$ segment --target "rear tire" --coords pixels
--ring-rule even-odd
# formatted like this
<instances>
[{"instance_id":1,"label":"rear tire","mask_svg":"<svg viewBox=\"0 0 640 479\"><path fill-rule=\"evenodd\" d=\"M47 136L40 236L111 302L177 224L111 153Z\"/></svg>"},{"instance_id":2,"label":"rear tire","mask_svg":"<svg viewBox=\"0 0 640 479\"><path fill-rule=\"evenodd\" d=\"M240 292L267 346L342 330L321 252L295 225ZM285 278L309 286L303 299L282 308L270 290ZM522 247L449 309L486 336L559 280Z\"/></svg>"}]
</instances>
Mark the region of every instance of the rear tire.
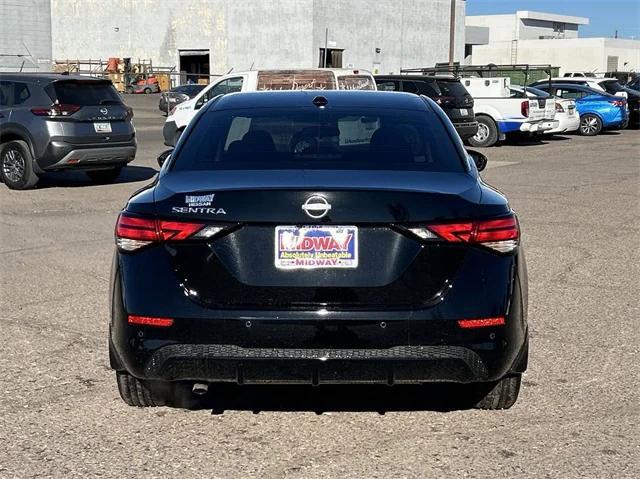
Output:
<instances>
[{"instance_id":1,"label":"rear tire","mask_svg":"<svg viewBox=\"0 0 640 479\"><path fill-rule=\"evenodd\" d=\"M144 90L144 94L150 94L152 92L150 88L145 88Z\"/></svg>"},{"instance_id":2,"label":"rear tire","mask_svg":"<svg viewBox=\"0 0 640 479\"><path fill-rule=\"evenodd\" d=\"M111 183L115 181L118 177L122 171L122 167L115 168L104 170L87 171L86 173L89 178L95 183L102 184Z\"/></svg>"},{"instance_id":3,"label":"rear tire","mask_svg":"<svg viewBox=\"0 0 640 479\"><path fill-rule=\"evenodd\" d=\"M579 133L584 136L596 136L601 132L603 127L602 122L598 116L593 114L585 114L580 118L580 122Z\"/></svg>"},{"instance_id":4,"label":"rear tire","mask_svg":"<svg viewBox=\"0 0 640 479\"><path fill-rule=\"evenodd\" d=\"M483 384L478 386L478 392L482 397L475 404L475 408L480 409L489 410L508 409L515 404L518 397L521 383L521 374L516 374L505 377L494 383Z\"/></svg>"},{"instance_id":5,"label":"rear tire","mask_svg":"<svg viewBox=\"0 0 640 479\"><path fill-rule=\"evenodd\" d=\"M468 138L467 140L473 147L488 147L494 145L498 140L498 129L496 123L491 118L484 116L478 116L476 119L478 123L478 130L474 136Z\"/></svg>"},{"instance_id":6,"label":"rear tire","mask_svg":"<svg viewBox=\"0 0 640 479\"><path fill-rule=\"evenodd\" d=\"M155 394L140 380L125 372L116 372L117 383L119 392L122 399L127 405L137 407L157 407L164 406L165 402L164 398L159 397Z\"/></svg>"},{"instance_id":7,"label":"rear tire","mask_svg":"<svg viewBox=\"0 0 640 479\"><path fill-rule=\"evenodd\" d=\"M33 188L38 183L39 179L33 168L33 158L26 142L19 140L14 140L6 143L0 147L0 177L7 187L14 190L24 190Z\"/></svg>"}]
</instances>

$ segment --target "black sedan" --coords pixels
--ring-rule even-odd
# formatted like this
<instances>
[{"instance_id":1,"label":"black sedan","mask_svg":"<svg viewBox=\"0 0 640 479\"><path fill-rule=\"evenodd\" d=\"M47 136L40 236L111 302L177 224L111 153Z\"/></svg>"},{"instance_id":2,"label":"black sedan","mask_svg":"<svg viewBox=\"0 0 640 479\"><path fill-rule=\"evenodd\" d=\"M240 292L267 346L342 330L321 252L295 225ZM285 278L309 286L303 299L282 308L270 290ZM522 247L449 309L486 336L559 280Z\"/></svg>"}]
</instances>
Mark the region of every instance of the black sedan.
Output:
<instances>
[{"instance_id":1,"label":"black sedan","mask_svg":"<svg viewBox=\"0 0 640 479\"><path fill-rule=\"evenodd\" d=\"M110 357L122 399L131 406L179 405L206 392L212 382L309 384L364 383L394 384L440 382L462 383L462 399L472 406L487 409L509 408L515 403L528 356L527 278L518 222L505 197L478 177L487 160L480 154L466 152L449 119L431 99L405 93L302 91L229 94L207 103L190 124L173 153L166 157L157 181L132 196L116 222L116 246L111 279Z\"/></svg>"},{"instance_id":2,"label":"black sedan","mask_svg":"<svg viewBox=\"0 0 640 479\"><path fill-rule=\"evenodd\" d=\"M208 85L190 84L175 87L168 91L161 94L159 102L159 110L167 114L177 105L188 100L193 98L204 89Z\"/></svg>"}]
</instances>

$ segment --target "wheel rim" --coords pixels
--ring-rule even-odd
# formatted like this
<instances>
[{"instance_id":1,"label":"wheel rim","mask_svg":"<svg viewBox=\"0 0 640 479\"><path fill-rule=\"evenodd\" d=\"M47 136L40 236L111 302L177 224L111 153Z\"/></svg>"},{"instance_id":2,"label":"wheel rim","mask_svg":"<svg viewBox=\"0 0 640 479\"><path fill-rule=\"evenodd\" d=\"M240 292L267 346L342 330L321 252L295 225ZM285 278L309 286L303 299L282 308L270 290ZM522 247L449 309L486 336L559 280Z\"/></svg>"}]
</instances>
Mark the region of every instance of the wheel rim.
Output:
<instances>
[{"instance_id":1,"label":"wheel rim","mask_svg":"<svg viewBox=\"0 0 640 479\"><path fill-rule=\"evenodd\" d=\"M24 157L20 151L14 149L10 149L5 152L2 161L2 170L4 177L14 183L19 181L23 178L25 170L25 161Z\"/></svg>"},{"instance_id":2,"label":"wheel rim","mask_svg":"<svg viewBox=\"0 0 640 479\"><path fill-rule=\"evenodd\" d=\"M478 142L482 142L486 141L489 136L489 129L485 124L479 123L478 125L478 129L476 134L473 138Z\"/></svg>"},{"instance_id":3,"label":"wheel rim","mask_svg":"<svg viewBox=\"0 0 640 479\"><path fill-rule=\"evenodd\" d=\"M598 123L596 118L591 116L585 116L581 121L581 128L584 134L592 134L596 133L598 128L597 123Z\"/></svg>"}]
</instances>

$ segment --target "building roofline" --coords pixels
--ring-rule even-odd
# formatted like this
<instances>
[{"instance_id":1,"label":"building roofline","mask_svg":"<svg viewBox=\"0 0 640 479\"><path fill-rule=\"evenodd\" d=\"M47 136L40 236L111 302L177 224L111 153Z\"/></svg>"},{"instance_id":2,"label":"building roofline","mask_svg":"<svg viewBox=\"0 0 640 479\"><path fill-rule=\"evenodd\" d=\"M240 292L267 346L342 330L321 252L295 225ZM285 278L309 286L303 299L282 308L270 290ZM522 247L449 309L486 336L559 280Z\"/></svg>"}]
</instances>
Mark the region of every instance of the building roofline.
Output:
<instances>
[{"instance_id":1,"label":"building roofline","mask_svg":"<svg viewBox=\"0 0 640 479\"><path fill-rule=\"evenodd\" d=\"M572 24L581 25L589 25L590 21L589 18L556 14L554 13L541 12L525 10L520 10L516 12L516 16L521 19L528 19L548 21Z\"/></svg>"}]
</instances>

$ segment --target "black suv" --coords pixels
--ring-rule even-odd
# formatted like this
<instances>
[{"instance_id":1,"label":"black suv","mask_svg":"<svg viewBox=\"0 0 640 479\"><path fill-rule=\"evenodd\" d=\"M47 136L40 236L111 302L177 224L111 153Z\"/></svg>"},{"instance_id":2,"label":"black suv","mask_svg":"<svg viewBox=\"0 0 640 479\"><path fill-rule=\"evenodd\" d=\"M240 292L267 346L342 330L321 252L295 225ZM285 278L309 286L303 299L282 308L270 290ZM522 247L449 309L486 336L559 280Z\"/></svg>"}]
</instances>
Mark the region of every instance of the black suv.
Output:
<instances>
[{"instance_id":1,"label":"black suv","mask_svg":"<svg viewBox=\"0 0 640 479\"><path fill-rule=\"evenodd\" d=\"M461 139L465 140L475 135L478 128L473 109L473 99L459 79L447 76L403 75L386 75L374 77L379 91L399 91L413 93L427 96L432 99L442 108L453 124Z\"/></svg>"},{"instance_id":2,"label":"black suv","mask_svg":"<svg viewBox=\"0 0 640 479\"><path fill-rule=\"evenodd\" d=\"M109 80L58 74L11 74L1 73L0 78L0 178L10 189L28 189L36 185L40 175L46 171L69 169L82 169L95 182L110 182L116 179L123 166L134 159L137 147L131 109L126 106Z\"/></svg>"}]
</instances>

